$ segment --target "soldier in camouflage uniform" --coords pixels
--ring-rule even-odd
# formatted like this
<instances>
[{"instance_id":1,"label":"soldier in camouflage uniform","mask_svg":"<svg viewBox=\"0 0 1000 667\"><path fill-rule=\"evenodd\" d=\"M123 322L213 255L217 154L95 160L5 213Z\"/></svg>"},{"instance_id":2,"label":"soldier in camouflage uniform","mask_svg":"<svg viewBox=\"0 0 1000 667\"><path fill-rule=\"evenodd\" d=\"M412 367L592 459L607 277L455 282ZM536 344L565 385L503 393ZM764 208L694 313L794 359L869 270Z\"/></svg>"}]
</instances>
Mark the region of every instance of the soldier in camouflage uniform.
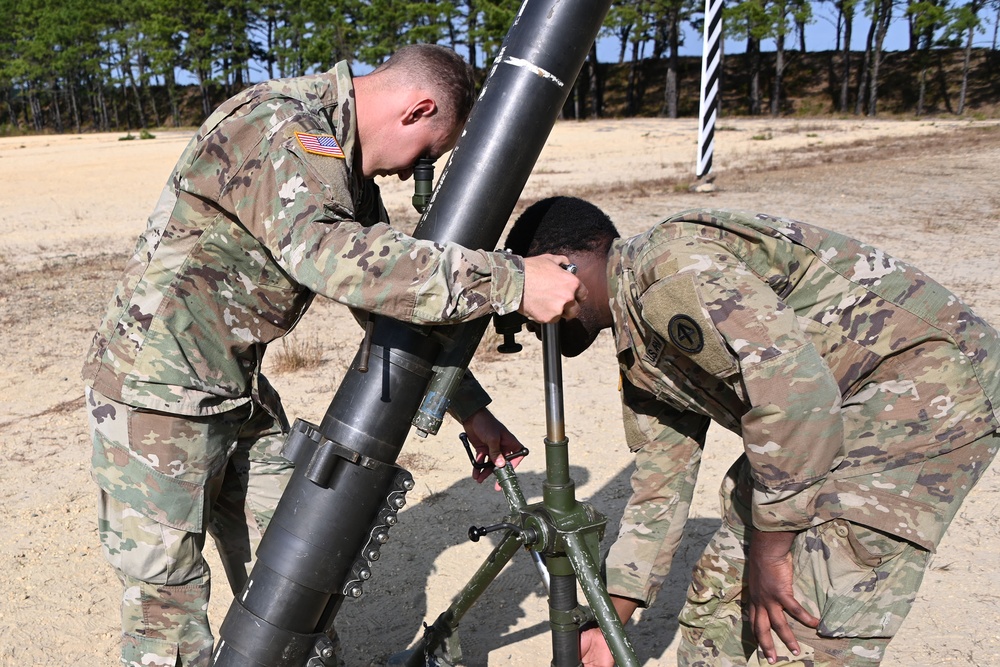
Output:
<instances>
[{"instance_id":1,"label":"soldier in camouflage uniform","mask_svg":"<svg viewBox=\"0 0 1000 667\"><path fill-rule=\"evenodd\" d=\"M710 421L741 435L745 448L721 486L722 524L696 566L681 617L680 665L876 665L911 607L930 557L961 504L1000 447L1000 343L997 332L946 289L915 268L861 242L807 224L771 216L709 210L684 212L624 241L601 210L579 199L555 198L534 204L514 225L507 246L518 253L559 252L574 261L590 296L577 317L561 326L561 348L569 357L584 351L604 327L613 330L621 374L624 423L628 446L636 455L636 468L618 539L606 557L607 586L622 620L655 599L683 533ZM599 630L584 630L580 642L585 665L612 665L612 659Z\"/></svg>"},{"instance_id":2,"label":"soldier in camouflage uniform","mask_svg":"<svg viewBox=\"0 0 1000 667\"><path fill-rule=\"evenodd\" d=\"M470 68L451 50L424 45L405 47L370 75L354 78L343 61L324 74L260 83L225 103L207 119L183 153L152 214L96 334L83 370L93 444L93 475L100 488L99 527L104 552L124 584L122 661L129 665L209 665L214 641L206 616L211 576L202 555L206 530L215 536L232 588L238 592L246 578L252 554L290 475L291 465L279 455L288 425L276 393L259 371L266 344L290 331L317 293L356 308L419 324L449 323L517 309L542 322L573 312L578 281L559 268L561 258L529 259L416 240L390 228L373 176L395 174L405 181L419 157L437 158L453 146L474 100ZM496 459L520 446L484 408L487 399L475 396L455 411L478 446Z\"/></svg>"}]
</instances>

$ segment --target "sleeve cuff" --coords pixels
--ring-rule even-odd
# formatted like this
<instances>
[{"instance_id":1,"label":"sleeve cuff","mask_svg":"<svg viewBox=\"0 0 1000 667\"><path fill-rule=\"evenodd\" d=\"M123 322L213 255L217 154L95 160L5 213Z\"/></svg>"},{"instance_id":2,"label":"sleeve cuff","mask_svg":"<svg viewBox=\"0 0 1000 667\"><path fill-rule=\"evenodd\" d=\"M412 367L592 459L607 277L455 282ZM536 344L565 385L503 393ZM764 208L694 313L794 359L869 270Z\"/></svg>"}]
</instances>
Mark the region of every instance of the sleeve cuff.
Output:
<instances>
[{"instance_id":1,"label":"sleeve cuff","mask_svg":"<svg viewBox=\"0 0 1000 667\"><path fill-rule=\"evenodd\" d=\"M801 485L782 491L769 490L755 480L752 495L752 521L755 529L767 532L782 531L801 531L810 528L815 522L815 498L826 478L822 477L807 484Z\"/></svg>"},{"instance_id":2,"label":"sleeve cuff","mask_svg":"<svg viewBox=\"0 0 1000 667\"><path fill-rule=\"evenodd\" d=\"M524 289L524 261L522 257L505 252L498 252L490 253L491 269L491 304L496 314L503 315L517 311L521 305Z\"/></svg>"},{"instance_id":3,"label":"sleeve cuff","mask_svg":"<svg viewBox=\"0 0 1000 667\"><path fill-rule=\"evenodd\" d=\"M493 401L489 395L478 382L470 371L466 370L459 386L448 407L449 414L461 423L479 410L489 405Z\"/></svg>"}]
</instances>

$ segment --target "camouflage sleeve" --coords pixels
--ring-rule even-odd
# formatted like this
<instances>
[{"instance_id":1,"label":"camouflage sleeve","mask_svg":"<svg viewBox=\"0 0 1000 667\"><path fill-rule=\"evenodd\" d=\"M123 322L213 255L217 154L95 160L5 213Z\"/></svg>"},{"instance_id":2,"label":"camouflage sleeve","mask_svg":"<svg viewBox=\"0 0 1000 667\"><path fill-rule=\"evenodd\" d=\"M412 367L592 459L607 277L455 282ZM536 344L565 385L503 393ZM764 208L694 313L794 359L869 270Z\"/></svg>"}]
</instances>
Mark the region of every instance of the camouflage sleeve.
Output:
<instances>
[{"instance_id":1,"label":"camouflage sleeve","mask_svg":"<svg viewBox=\"0 0 1000 667\"><path fill-rule=\"evenodd\" d=\"M489 405L492 401L491 397L474 376L471 371L467 370L450 403L448 411L457 421L462 422L479 410Z\"/></svg>"},{"instance_id":2,"label":"camouflage sleeve","mask_svg":"<svg viewBox=\"0 0 1000 667\"><path fill-rule=\"evenodd\" d=\"M783 303L767 285L734 258L729 266L724 256L715 256L714 268L699 271L694 279L700 299L716 329L735 356L750 409L741 418L743 444L754 475L753 523L760 530L802 530L813 524L815 495L843 451L844 433L840 391L832 373L800 327L794 311Z\"/></svg>"},{"instance_id":3,"label":"camouflage sleeve","mask_svg":"<svg viewBox=\"0 0 1000 667\"><path fill-rule=\"evenodd\" d=\"M608 590L611 594L636 600L645 607L652 603L668 574L687 521L709 419L689 412L679 412L623 379L622 400L627 444L636 454L636 467L630 480L632 492L624 511L617 539L611 548L605 562Z\"/></svg>"},{"instance_id":4,"label":"camouflage sleeve","mask_svg":"<svg viewBox=\"0 0 1000 667\"><path fill-rule=\"evenodd\" d=\"M523 261L518 257L414 239L381 223L366 227L355 220L351 175L343 158L307 154L295 138L294 131L319 132L315 119L290 100L280 105L266 126L239 118L221 126L216 132L225 133L226 157L235 155L238 165L226 164L221 204L234 212L239 221L256 237L295 283L346 305L420 324L456 322L496 312L505 313L518 309L523 291Z\"/></svg>"}]
</instances>

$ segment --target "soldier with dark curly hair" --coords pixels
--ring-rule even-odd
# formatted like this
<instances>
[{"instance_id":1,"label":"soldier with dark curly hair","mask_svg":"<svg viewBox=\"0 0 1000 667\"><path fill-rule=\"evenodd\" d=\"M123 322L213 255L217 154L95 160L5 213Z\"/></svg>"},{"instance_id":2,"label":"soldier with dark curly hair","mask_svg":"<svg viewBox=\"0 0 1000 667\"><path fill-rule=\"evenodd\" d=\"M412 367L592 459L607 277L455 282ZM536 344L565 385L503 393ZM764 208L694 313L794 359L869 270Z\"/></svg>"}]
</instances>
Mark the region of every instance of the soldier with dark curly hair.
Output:
<instances>
[{"instance_id":1,"label":"soldier with dark curly hair","mask_svg":"<svg viewBox=\"0 0 1000 667\"><path fill-rule=\"evenodd\" d=\"M643 234L623 240L602 210L582 200L562 197L541 201L524 212L511 231L507 247L520 254L559 253L574 262L590 297L560 328L562 351L570 357L586 350L602 329L612 329L621 375L625 434L637 462L619 534L606 559L607 587L624 621L639 607L651 604L666 576L683 531L711 421L741 436L744 450L721 484L722 523L695 567L687 601L679 616L682 638L677 662L685 666L782 664L809 666L876 666L912 605L930 557L967 494L985 471L1000 445L1000 344L997 333L956 296L914 267L856 240L802 222L766 215L714 210L689 211L668 218ZM598 629L581 634L583 664L610 667L614 661Z\"/></svg>"}]
</instances>

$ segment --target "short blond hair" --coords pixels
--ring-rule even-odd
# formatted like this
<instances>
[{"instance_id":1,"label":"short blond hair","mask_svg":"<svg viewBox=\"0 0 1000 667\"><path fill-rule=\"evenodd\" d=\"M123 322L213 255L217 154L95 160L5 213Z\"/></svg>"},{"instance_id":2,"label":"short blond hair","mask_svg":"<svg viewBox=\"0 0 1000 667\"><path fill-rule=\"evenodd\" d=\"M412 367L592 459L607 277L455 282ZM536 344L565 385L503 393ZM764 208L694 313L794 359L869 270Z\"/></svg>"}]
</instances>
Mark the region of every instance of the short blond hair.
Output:
<instances>
[{"instance_id":1,"label":"short blond hair","mask_svg":"<svg viewBox=\"0 0 1000 667\"><path fill-rule=\"evenodd\" d=\"M371 75L388 74L393 77L399 76L401 81L419 82L436 93L436 102L444 120L452 121L457 125L464 124L470 113L475 97L475 84L471 66L453 50L443 46L427 44L415 44L402 47L373 71Z\"/></svg>"}]
</instances>

